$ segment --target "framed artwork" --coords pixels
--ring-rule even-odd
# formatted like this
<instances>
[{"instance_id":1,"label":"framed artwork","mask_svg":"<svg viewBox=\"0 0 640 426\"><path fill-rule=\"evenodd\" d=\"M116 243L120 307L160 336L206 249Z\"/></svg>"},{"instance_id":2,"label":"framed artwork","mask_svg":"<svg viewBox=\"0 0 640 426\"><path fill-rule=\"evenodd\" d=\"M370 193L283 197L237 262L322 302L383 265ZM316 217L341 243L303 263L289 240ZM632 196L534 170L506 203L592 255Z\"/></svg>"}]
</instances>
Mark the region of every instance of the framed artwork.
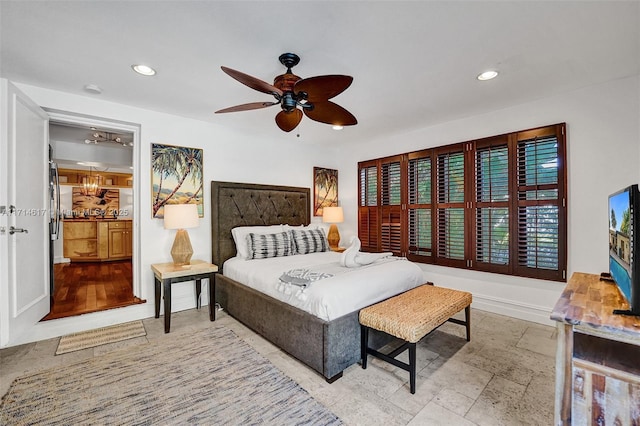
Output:
<instances>
[{"instance_id":1,"label":"framed artwork","mask_svg":"<svg viewBox=\"0 0 640 426\"><path fill-rule=\"evenodd\" d=\"M95 216L100 215L103 210L107 216L111 216L115 213L119 212L119 189L108 189L102 188L97 195L83 195L83 187L72 187L72 210L76 215L83 216Z\"/></svg>"},{"instance_id":2,"label":"framed artwork","mask_svg":"<svg viewBox=\"0 0 640 426\"><path fill-rule=\"evenodd\" d=\"M157 144L152 144L152 165L151 169L152 177L151 182L152 188L152 218L164 218L164 205L169 204L197 204L199 217L204 217L203 191L203 149Z\"/></svg>"},{"instance_id":3,"label":"framed artwork","mask_svg":"<svg viewBox=\"0 0 640 426\"><path fill-rule=\"evenodd\" d=\"M322 216L323 212L323 207L331 207L338 206L338 171L333 169L314 167L313 169L314 185L314 203L313 216Z\"/></svg>"}]
</instances>

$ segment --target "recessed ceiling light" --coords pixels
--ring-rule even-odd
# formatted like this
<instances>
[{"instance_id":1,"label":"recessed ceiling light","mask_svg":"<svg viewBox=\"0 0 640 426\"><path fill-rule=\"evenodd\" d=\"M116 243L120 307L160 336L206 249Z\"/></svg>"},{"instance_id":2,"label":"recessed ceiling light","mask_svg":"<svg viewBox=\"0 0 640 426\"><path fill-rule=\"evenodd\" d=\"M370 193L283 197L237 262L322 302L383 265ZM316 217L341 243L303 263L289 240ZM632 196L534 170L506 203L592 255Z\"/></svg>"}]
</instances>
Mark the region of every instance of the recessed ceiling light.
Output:
<instances>
[{"instance_id":1,"label":"recessed ceiling light","mask_svg":"<svg viewBox=\"0 0 640 426\"><path fill-rule=\"evenodd\" d=\"M156 74L156 71L152 68L148 66L140 64L136 65L131 66L134 71L142 75L148 76L152 76Z\"/></svg>"},{"instance_id":2,"label":"recessed ceiling light","mask_svg":"<svg viewBox=\"0 0 640 426\"><path fill-rule=\"evenodd\" d=\"M102 93L102 89L98 86L94 84L88 84L84 86L84 90L90 93L96 94L100 94Z\"/></svg>"},{"instance_id":3,"label":"recessed ceiling light","mask_svg":"<svg viewBox=\"0 0 640 426\"><path fill-rule=\"evenodd\" d=\"M498 76L498 72L494 70L488 70L490 71L486 71L478 75L477 78L478 80L483 81L490 80Z\"/></svg>"},{"instance_id":4,"label":"recessed ceiling light","mask_svg":"<svg viewBox=\"0 0 640 426\"><path fill-rule=\"evenodd\" d=\"M341 125L334 125L332 128L335 130L342 130L343 128L343 126Z\"/></svg>"}]
</instances>

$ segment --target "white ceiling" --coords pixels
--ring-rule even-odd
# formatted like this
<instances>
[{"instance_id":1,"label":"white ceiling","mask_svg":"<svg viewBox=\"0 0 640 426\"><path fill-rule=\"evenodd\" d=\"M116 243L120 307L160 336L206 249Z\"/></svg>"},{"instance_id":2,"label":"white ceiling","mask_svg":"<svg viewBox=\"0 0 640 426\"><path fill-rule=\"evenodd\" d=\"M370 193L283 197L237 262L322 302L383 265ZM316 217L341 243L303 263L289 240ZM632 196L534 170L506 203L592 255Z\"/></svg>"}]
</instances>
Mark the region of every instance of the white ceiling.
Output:
<instances>
[{"instance_id":1,"label":"white ceiling","mask_svg":"<svg viewBox=\"0 0 640 426\"><path fill-rule=\"evenodd\" d=\"M297 132L308 141L322 143L367 140L501 108L617 78L640 74L640 3L636 1L529 1L407 1L256 1L19 1L0 1L0 75L14 81L193 118L262 137L293 138ZM302 61L293 71L302 78L326 74L345 74L355 77L352 86L333 100L355 114L360 124L338 132L305 117L300 126L289 135L279 130L273 121L279 107L227 114L212 114L219 109L248 102L269 101L273 98L242 85L219 70L222 64L271 83L276 75L285 72L277 57L284 52L297 53ZM155 77L143 77L132 72L130 65L143 62L159 71ZM498 79L479 83L475 75L491 67L501 71ZM96 84L104 90L99 96L82 90L86 84Z\"/></svg>"}]
</instances>

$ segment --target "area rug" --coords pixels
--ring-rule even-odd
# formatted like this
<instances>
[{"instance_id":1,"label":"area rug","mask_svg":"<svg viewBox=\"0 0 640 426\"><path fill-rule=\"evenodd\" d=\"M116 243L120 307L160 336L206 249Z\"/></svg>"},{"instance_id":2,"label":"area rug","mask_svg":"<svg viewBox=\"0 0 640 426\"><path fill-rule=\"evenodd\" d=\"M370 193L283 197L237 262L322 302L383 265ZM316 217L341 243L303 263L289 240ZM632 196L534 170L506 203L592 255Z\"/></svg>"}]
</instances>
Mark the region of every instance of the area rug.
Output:
<instances>
[{"instance_id":1,"label":"area rug","mask_svg":"<svg viewBox=\"0 0 640 426\"><path fill-rule=\"evenodd\" d=\"M268 425L342 425L341 420L226 327L217 325L212 328L195 331L169 334L150 342L114 352L85 361L36 373L16 379L0 403L0 424L21 425L49 424L74 425L133 425L214 424L237 425L259 424Z\"/></svg>"},{"instance_id":2,"label":"area rug","mask_svg":"<svg viewBox=\"0 0 640 426\"><path fill-rule=\"evenodd\" d=\"M147 335L142 321L135 321L133 322L106 327L68 335L61 338L57 349L55 353L57 355L94 347L110 343L113 343L129 339Z\"/></svg>"}]
</instances>

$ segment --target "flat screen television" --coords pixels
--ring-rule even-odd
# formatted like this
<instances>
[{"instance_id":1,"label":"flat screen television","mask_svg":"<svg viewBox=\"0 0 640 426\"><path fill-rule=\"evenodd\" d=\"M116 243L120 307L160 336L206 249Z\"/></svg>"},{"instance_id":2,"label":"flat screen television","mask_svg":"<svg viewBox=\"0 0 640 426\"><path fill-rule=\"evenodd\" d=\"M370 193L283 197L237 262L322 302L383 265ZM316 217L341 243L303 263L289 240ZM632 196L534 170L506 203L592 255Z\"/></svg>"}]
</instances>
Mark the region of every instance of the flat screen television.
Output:
<instances>
[{"instance_id":1,"label":"flat screen television","mask_svg":"<svg viewBox=\"0 0 640 426\"><path fill-rule=\"evenodd\" d=\"M638 261L640 254L640 230L639 226L640 214L640 196L638 185L632 185L610 195L608 199L609 225L609 272L602 275L606 278L613 280L630 306L630 310L615 310L613 314L620 314L640 316L640 273Z\"/></svg>"}]
</instances>

